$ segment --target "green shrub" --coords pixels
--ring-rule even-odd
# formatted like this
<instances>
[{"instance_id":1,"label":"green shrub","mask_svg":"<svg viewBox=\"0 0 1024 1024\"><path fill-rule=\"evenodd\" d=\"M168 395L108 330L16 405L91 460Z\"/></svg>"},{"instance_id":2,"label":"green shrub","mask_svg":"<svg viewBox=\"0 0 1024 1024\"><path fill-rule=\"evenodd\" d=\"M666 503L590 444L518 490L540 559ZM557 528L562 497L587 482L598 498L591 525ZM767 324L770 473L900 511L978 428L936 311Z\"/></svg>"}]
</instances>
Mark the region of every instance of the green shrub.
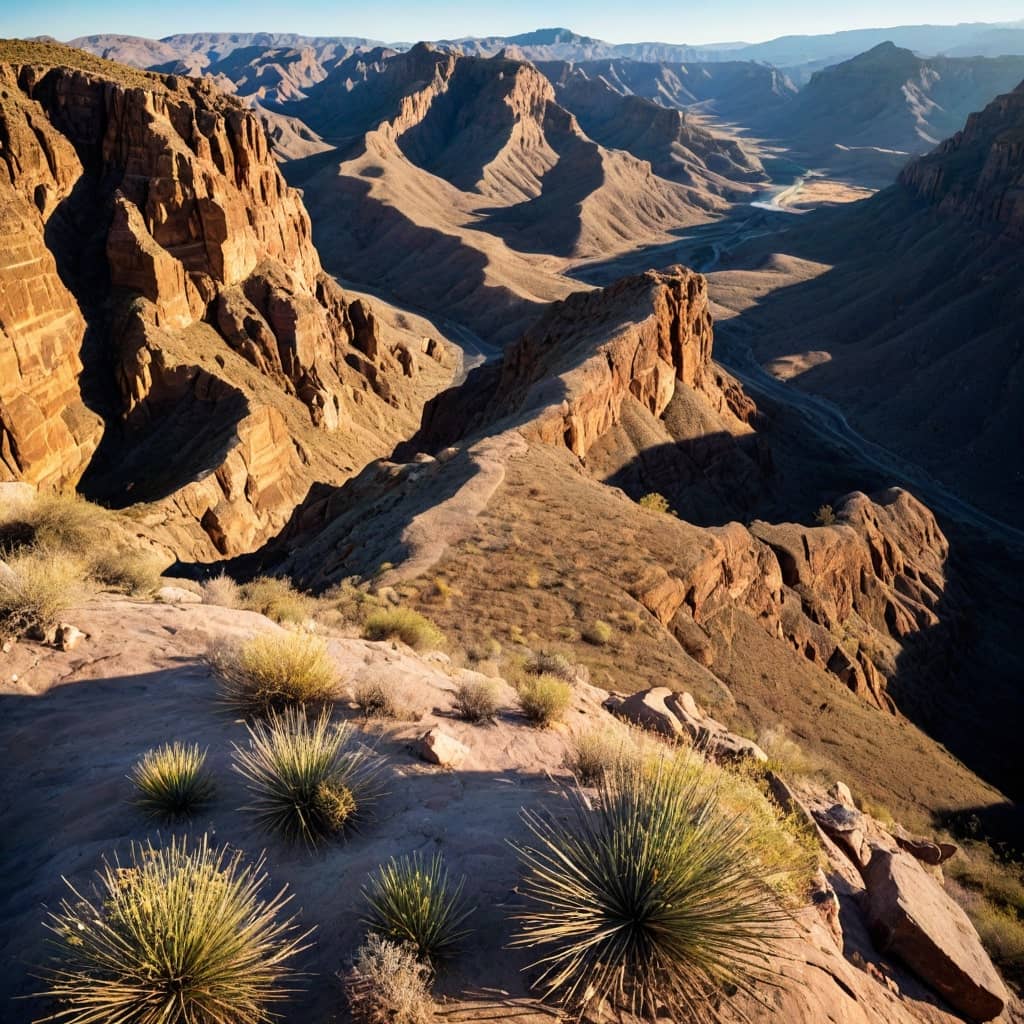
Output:
<instances>
[{"instance_id":1,"label":"green shrub","mask_svg":"<svg viewBox=\"0 0 1024 1024\"><path fill-rule=\"evenodd\" d=\"M205 805L212 799L215 788L212 779L204 769L206 754L198 745L188 746L175 741L148 751L133 768L130 778L138 792L136 804L150 816L170 820L187 817Z\"/></svg>"},{"instance_id":2,"label":"green shrub","mask_svg":"<svg viewBox=\"0 0 1024 1024\"><path fill-rule=\"evenodd\" d=\"M88 502L75 494L67 495L40 493L27 505L17 507L10 516L3 515L0 536L6 540L5 546L26 546L54 551L64 551L84 560L93 550L109 545L115 517L107 510ZM9 544L12 535L17 537L15 544Z\"/></svg>"},{"instance_id":3,"label":"green shrub","mask_svg":"<svg viewBox=\"0 0 1024 1024\"><path fill-rule=\"evenodd\" d=\"M350 724L333 725L327 708L315 719L309 719L301 708L292 707L248 727L250 741L247 749L234 746L235 769L243 776L253 797L251 807L260 825L292 841L300 839L310 845L347 833L362 820L383 791L379 781L384 761L362 743Z\"/></svg>"},{"instance_id":4,"label":"green shrub","mask_svg":"<svg viewBox=\"0 0 1024 1024\"><path fill-rule=\"evenodd\" d=\"M520 708L532 724L542 727L548 727L563 718L572 701L572 689L566 682L553 676L543 675L536 677L526 677L520 684L518 690L518 701Z\"/></svg>"},{"instance_id":5,"label":"green shrub","mask_svg":"<svg viewBox=\"0 0 1024 1024\"><path fill-rule=\"evenodd\" d=\"M392 941L411 944L422 961L435 964L454 955L461 941L469 932L462 926L472 911L462 899L463 879L453 886L440 854L436 854L427 865L417 852L412 857L394 858L370 877L368 888L362 890L367 906L364 922L372 932Z\"/></svg>"},{"instance_id":6,"label":"green shrub","mask_svg":"<svg viewBox=\"0 0 1024 1024\"><path fill-rule=\"evenodd\" d=\"M264 615L279 623L302 624L315 612L316 602L309 596L299 591L287 580L274 577L258 577L241 587L241 607Z\"/></svg>"},{"instance_id":7,"label":"green shrub","mask_svg":"<svg viewBox=\"0 0 1024 1024\"><path fill-rule=\"evenodd\" d=\"M617 763L631 754L634 749L626 732L618 733L607 727L592 727L583 731L574 732L570 738L565 757L565 766L573 772L580 784L588 786L598 785Z\"/></svg>"},{"instance_id":8,"label":"green shrub","mask_svg":"<svg viewBox=\"0 0 1024 1024\"><path fill-rule=\"evenodd\" d=\"M445 641L444 635L429 619L414 610L406 608L380 609L371 613L364 622L363 635L368 640L381 640L397 638L415 650L431 649L441 647Z\"/></svg>"},{"instance_id":9,"label":"green shrub","mask_svg":"<svg viewBox=\"0 0 1024 1024\"><path fill-rule=\"evenodd\" d=\"M211 664L221 677L223 695L230 705L247 713L264 714L290 706L332 701L337 698L338 685L337 671L323 640L311 634L277 631L260 633L246 641L231 645L214 645L208 655Z\"/></svg>"},{"instance_id":10,"label":"green shrub","mask_svg":"<svg viewBox=\"0 0 1024 1024\"><path fill-rule=\"evenodd\" d=\"M581 630L582 639L595 646L603 646L609 643L613 636L613 632L612 628L608 623L601 620L597 620Z\"/></svg>"},{"instance_id":11,"label":"green shrub","mask_svg":"<svg viewBox=\"0 0 1024 1024\"><path fill-rule=\"evenodd\" d=\"M600 783L595 808L578 796L571 821L523 811L534 841L518 847L525 874L520 889L531 906L518 916L520 927L513 944L538 950L539 986L548 996L579 1011L604 1002L653 1021L664 1005L688 1019L714 1020L724 989L748 990L783 932L787 917L770 889L762 881L744 843L744 822L720 810L715 786L688 760L664 758L654 765L634 761L617 765Z\"/></svg>"},{"instance_id":12,"label":"green shrub","mask_svg":"<svg viewBox=\"0 0 1024 1024\"><path fill-rule=\"evenodd\" d=\"M66 611L86 596L87 588L83 580L83 568L78 560L64 552L43 548L22 550L10 557L6 564L9 571L0 570L0 632L18 635L33 632L45 633L57 625Z\"/></svg>"},{"instance_id":13,"label":"green shrub","mask_svg":"<svg viewBox=\"0 0 1024 1024\"><path fill-rule=\"evenodd\" d=\"M667 499L659 493L653 492L645 495L640 498L638 504L645 509L655 512L666 514L674 514Z\"/></svg>"},{"instance_id":14,"label":"green shrub","mask_svg":"<svg viewBox=\"0 0 1024 1024\"><path fill-rule=\"evenodd\" d=\"M266 882L262 861L243 867L241 854L210 848L205 837L191 848L186 839L173 839L163 850L147 845L133 847L130 866L105 863L91 898L71 887L72 899L63 901L47 922L58 952L55 961L45 971L46 990L40 994L61 1001L54 1018L74 1024L108 1024L131 1021L143 1024L262 1024L272 1018L267 1008L287 998L288 960L302 949L306 935L296 935L295 918L281 919L281 912L290 899L283 890L267 901L259 895Z\"/></svg>"},{"instance_id":15,"label":"green shrub","mask_svg":"<svg viewBox=\"0 0 1024 1024\"><path fill-rule=\"evenodd\" d=\"M500 690L497 684L491 680L465 680L458 685L455 698L455 708L460 717L467 721L478 723L493 721L497 715L501 705Z\"/></svg>"},{"instance_id":16,"label":"green shrub","mask_svg":"<svg viewBox=\"0 0 1024 1024\"><path fill-rule=\"evenodd\" d=\"M435 1005L430 990L431 969L416 958L415 950L410 945L394 943L372 933L357 952L352 970L344 978L348 1007L354 1021L360 1024L433 1024L436 1019Z\"/></svg>"},{"instance_id":17,"label":"green shrub","mask_svg":"<svg viewBox=\"0 0 1024 1024\"><path fill-rule=\"evenodd\" d=\"M578 671L576 666L563 654L550 651L541 651L530 655L526 660L523 666L525 672L535 675L551 675L571 683L577 679Z\"/></svg>"},{"instance_id":18,"label":"green shrub","mask_svg":"<svg viewBox=\"0 0 1024 1024\"><path fill-rule=\"evenodd\" d=\"M242 589L235 580L222 571L221 573L203 582L201 586L201 595L204 604L213 605L231 609L241 608L243 602Z\"/></svg>"},{"instance_id":19,"label":"green shrub","mask_svg":"<svg viewBox=\"0 0 1024 1024\"><path fill-rule=\"evenodd\" d=\"M823 504L818 510L815 515L815 519L816 523L822 526L832 526L837 520L833 507L829 504Z\"/></svg>"}]
</instances>

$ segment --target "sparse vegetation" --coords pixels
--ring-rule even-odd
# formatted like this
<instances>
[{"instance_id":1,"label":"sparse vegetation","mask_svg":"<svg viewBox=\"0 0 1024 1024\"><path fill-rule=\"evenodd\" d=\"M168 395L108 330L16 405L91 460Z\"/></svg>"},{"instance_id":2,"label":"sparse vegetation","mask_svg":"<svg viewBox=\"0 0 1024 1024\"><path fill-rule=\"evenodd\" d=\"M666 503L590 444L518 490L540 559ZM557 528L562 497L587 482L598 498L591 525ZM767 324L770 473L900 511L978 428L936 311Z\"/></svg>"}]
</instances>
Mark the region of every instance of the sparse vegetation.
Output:
<instances>
[{"instance_id":1,"label":"sparse vegetation","mask_svg":"<svg viewBox=\"0 0 1024 1024\"><path fill-rule=\"evenodd\" d=\"M434 649L443 646L445 638L441 631L427 618L414 610L406 608L393 608L375 611L368 616L364 624L363 634L366 639L381 640L396 638L416 650Z\"/></svg>"},{"instance_id":2,"label":"sparse vegetation","mask_svg":"<svg viewBox=\"0 0 1024 1024\"><path fill-rule=\"evenodd\" d=\"M212 778L205 769L206 752L200 750L198 745L186 746L178 741L148 751L133 768L130 778L137 790L136 804L151 817L172 820L188 817L212 800L215 787Z\"/></svg>"},{"instance_id":3,"label":"sparse vegetation","mask_svg":"<svg viewBox=\"0 0 1024 1024\"><path fill-rule=\"evenodd\" d=\"M612 640L613 634L612 628L608 623L601 620L597 620L584 628L581 633L583 640L595 646L605 646Z\"/></svg>"},{"instance_id":4,"label":"sparse vegetation","mask_svg":"<svg viewBox=\"0 0 1024 1024\"><path fill-rule=\"evenodd\" d=\"M248 727L250 744L245 749L235 746L235 769L245 778L253 799L251 806L261 826L292 841L301 839L310 846L345 833L363 819L381 793L382 759L363 743L350 724L333 725L328 708L311 720L301 708L292 707Z\"/></svg>"},{"instance_id":5,"label":"sparse vegetation","mask_svg":"<svg viewBox=\"0 0 1024 1024\"><path fill-rule=\"evenodd\" d=\"M500 657L503 649L501 643L493 637L489 637L478 644L471 645L467 651L467 655L471 661L476 662L494 660Z\"/></svg>"},{"instance_id":6,"label":"sparse vegetation","mask_svg":"<svg viewBox=\"0 0 1024 1024\"><path fill-rule=\"evenodd\" d=\"M0 631L14 635L37 633L44 634L58 625L63 614L86 595L87 588L83 581L83 569L80 561L59 550L38 548L19 551L7 560L8 572L0 571Z\"/></svg>"},{"instance_id":7,"label":"sparse vegetation","mask_svg":"<svg viewBox=\"0 0 1024 1024\"><path fill-rule=\"evenodd\" d=\"M277 631L261 633L241 643L214 646L209 653L209 660L221 678L223 695L230 705L247 713L264 714L290 706L332 701L337 697L337 671L323 640L310 634Z\"/></svg>"},{"instance_id":8,"label":"sparse vegetation","mask_svg":"<svg viewBox=\"0 0 1024 1024\"><path fill-rule=\"evenodd\" d=\"M351 688L352 699L365 718L382 718L415 721L422 717L422 710L417 704L415 695L410 687L404 685L399 681L386 684L379 680L359 680Z\"/></svg>"},{"instance_id":9,"label":"sparse vegetation","mask_svg":"<svg viewBox=\"0 0 1024 1024\"><path fill-rule=\"evenodd\" d=\"M499 685L491 680L465 680L458 685L455 698L455 706L458 716L469 722L479 723L493 721L501 706Z\"/></svg>"},{"instance_id":10,"label":"sparse vegetation","mask_svg":"<svg viewBox=\"0 0 1024 1024\"><path fill-rule=\"evenodd\" d=\"M297 590L289 580L273 577L258 577L241 587L241 607L261 613L279 623L288 623L301 624L311 617L315 610L315 601L309 596Z\"/></svg>"},{"instance_id":11,"label":"sparse vegetation","mask_svg":"<svg viewBox=\"0 0 1024 1024\"><path fill-rule=\"evenodd\" d=\"M41 994L62 1002L56 1018L74 1024L127 1021L143 1024L263 1024L271 1019L269 1007L287 998L288 960L303 948L304 935L298 935L294 919L280 916L289 899L283 890L267 901L259 895L266 882L263 861L244 867L241 854L209 847L206 837L191 847L186 839L174 839L161 850L148 845L133 847L130 866L105 863L91 897L70 886L72 896L50 915L47 926L54 936L58 956L44 973L47 988Z\"/></svg>"},{"instance_id":12,"label":"sparse vegetation","mask_svg":"<svg viewBox=\"0 0 1024 1024\"><path fill-rule=\"evenodd\" d=\"M357 952L352 969L344 979L348 1006L354 1020L360 1024L432 1024L436 1020L435 1005L430 992L430 968L417 959L414 948L407 944L395 943L372 933Z\"/></svg>"},{"instance_id":13,"label":"sparse vegetation","mask_svg":"<svg viewBox=\"0 0 1024 1024\"><path fill-rule=\"evenodd\" d=\"M134 596L149 597L158 587L161 574L161 563L157 556L152 553L129 548L120 548L111 550L102 550L91 560L88 570L90 577L102 586Z\"/></svg>"},{"instance_id":14,"label":"sparse vegetation","mask_svg":"<svg viewBox=\"0 0 1024 1024\"><path fill-rule=\"evenodd\" d=\"M236 581L225 573L221 573L203 582L201 592L203 603L233 609L241 607L243 601L241 588Z\"/></svg>"},{"instance_id":15,"label":"sparse vegetation","mask_svg":"<svg viewBox=\"0 0 1024 1024\"><path fill-rule=\"evenodd\" d=\"M518 687L518 702L521 710L533 725L546 728L563 718L572 701L572 689L565 681L550 675L524 678Z\"/></svg>"},{"instance_id":16,"label":"sparse vegetation","mask_svg":"<svg viewBox=\"0 0 1024 1024\"><path fill-rule=\"evenodd\" d=\"M748 989L785 926L785 915L771 890L762 882L744 840L745 822L721 810L715 785L693 760L665 757L652 766L636 761L618 764L599 785L596 808L578 797L570 824L555 816L523 812L534 841L519 847L524 873L521 890L532 906L519 915L520 929L514 944L538 950L539 986L548 996L577 1010L607 1002L653 1021L662 1005L696 1020L715 1019L714 1008L726 988Z\"/></svg>"},{"instance_id":17,"label":"sparse vegetation","mask_svg":"<svg viewBox=\"0 0 1024 1024\"><path fill-rule=\"evenodd\" d=\"M565 757L565 764L574 774L581 785L590 786L598 785L613 767L623 759L635 754L635 746L625 730L614 731L609 725L592 727L574 732L570 737Z\"/></svg>"},{"instance_id":18,"label":"sparse vegetation","mask_svg":"<svg viewBox=\"0 0 1024 1024\"><path fill-rule=\"evenodd\" d=\"M817 511L815 515L815 521L818 525L825 526L830 526L835 524L836 520L836 516L833 507L829 504L823 504Z\"/></svg>"},{"instance_id":19,"label":"sparse vegetation","mask_svg":"<svg viewBox=\"0 0 1024 1024\"><path fill-rule=\"evenodd\" d=\"M461 897L465 878L453 886L440 854L436 854L428 863L416 852L411 856L391 860L371 876L367 887L363 892L367 907L364 921L370 930L392 941L411 944L422 961L434 965L453 956L457 950L460 942L470 932L462 926L472 911Z\"/></svg>"},{"instance_id":20,"label":"sparse vegetation","mask_svg":"<svg viewBox=\"0 0 1024 1024\"><path fill-rule=\"evenodd\" d=\"M83 559L90 553L109 544L114 517L110 512L73 494L68 495L39 493L30 502L16 506L10 513L0 514L0 547L11 551L24 547L67 552Z\"/></svg>"},{"instance_id":21,"label":"sparse vegetation","mask_svg":"<svg viewBox=\"0 0 1024 1024\"><path fill-rule=\"evenodd\" d=\"M647 510L659 513L675 515L667 499L659 493L653 492L644 495L640 498L638 504Z\"/></svg>"},{"instance_id":22,"label":"sparse vegetation","mask_svg":"<svg viewBox=\"0 0 1024 1024\"><path fill-rule=\"evenodd\" d=\"M560 653L551 651L540 651L530 655L523 664L523 670L527 673L534 675L551 675L571 683L576 681L578 673L577 668L566 656Z\"/></svg>"}]
</instances>

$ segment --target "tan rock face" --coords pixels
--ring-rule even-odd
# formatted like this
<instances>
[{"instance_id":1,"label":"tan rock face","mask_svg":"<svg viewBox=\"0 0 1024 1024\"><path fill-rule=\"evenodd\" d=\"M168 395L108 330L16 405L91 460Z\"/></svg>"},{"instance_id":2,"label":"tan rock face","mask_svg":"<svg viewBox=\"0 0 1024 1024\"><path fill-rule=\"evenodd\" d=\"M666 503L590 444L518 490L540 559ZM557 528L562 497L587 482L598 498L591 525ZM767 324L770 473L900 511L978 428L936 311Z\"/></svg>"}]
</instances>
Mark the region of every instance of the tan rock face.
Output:
<instances>
[{"instance_id":1,"label":"tan rock face","mask_svg":"<svg viewBox=\"0 0 1024 1024\"><path fill-rule=\"evenodd\" d=\"M23 479L54 488L77 484L98 445L104 426L81 399L81 352L88 325L109 342L124 421L113 430L124 450L112 458L101 486L104 500L118 500L118 488L148 484L141 498L159 506L144 519L180 557L205 559L250 550L282 527L315 480L340 480L371 458L384 454L418 421L421 402L446 381L444 346L386 328L364 300L350 301L322 271L301 198L282 178L257 117L204 82L135 74L132 87L91 71L27 65L0 68L4 99L0 106L8 175L0 175L0 211L6 244L0 265L0 479ZM60 255L80 244L78 221L93 218L88 231L102 239L112 293L82 272L58 275ZM61 206L79 184L98 197L92 209L68 216Z\"/></svg>"}]
</instances>

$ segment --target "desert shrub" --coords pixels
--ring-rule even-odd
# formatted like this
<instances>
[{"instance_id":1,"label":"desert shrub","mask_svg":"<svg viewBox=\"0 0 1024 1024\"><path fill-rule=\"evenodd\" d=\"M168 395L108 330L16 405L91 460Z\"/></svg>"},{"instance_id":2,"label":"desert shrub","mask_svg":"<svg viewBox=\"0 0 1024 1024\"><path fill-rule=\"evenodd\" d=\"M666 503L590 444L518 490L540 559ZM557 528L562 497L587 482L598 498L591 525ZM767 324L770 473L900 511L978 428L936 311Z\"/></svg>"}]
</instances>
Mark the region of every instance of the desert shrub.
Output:
<instances>
[{"instance_id":1,"label":"desert shrub","mask_svg":"<svg viewBox=\"0 0 1024 1024\"><path fill-rule=\"evenodd\" d=\"M531 906L520 914L516 946L538 949L539 986L547 995L578 1010L605 1001L652 1020L664 1005L693 1020L717 1019L715 1007L725 988L747 989L760 974L764 959L784 931L786 914L761 878L744 842L745 823L720 809L716 787L690 758L663 758L653 767L635 761L619 764L600 782L596 806L577 796L572 819L523 812L534 840L518 847L525 873L520 889Z\"/></svg>"},{"instance_id":2,"label":"desert shrub","mask_svg":"<svg viewBox=\"0 0 1024 1024\"><path fill-rule=\"evenodd\" d=\"M364 622L363 635L368 640L382 640L396 638L415 650L436 649L444 644L444 635L434 623L420 613L408 608L390 608L372 612Z\"/></svg>"},{"instance_id":3,"label":"desert shrub","mask_svg":"<svg viewBox=\"0 0 1024 1024\"><path fill-rule=\"evenodd\" d=\"M422 717L423 709L419 707L412 687L398 682L386 684L378 680L361 680L352 685L351 694L353 701L366 718L383 718L415 721Z\"/></svg>"},{"instance_id":4,"label":"desert shrub","mask_svg":"<svg viewBox=\"0 0 1024 1024\"><path fill-rule=\"evenodd\" d=\"M346 622L362 623L371 611L380 608L381 600L361 584L358 577L349 577L329 588L321 597L321 604L339 613Z\"/></svg>"},{"instance_id":5,"label":"desert shrub","mask_svg":"<svg viewBox=\"0 0 1024 1024\"><path fill-rule=\"evenodd\" d=\"M798 778L812 776L824 770L824 764L820 759L811 755L780 726L772 726L760 731L756 738L757 744L763 749L770 759L770 767L786 778Z\"/></svg>"},{"instance_id":6,"label":"desert shrub","mask_svg":"<svg viewBox=\"0 0 1024 1024\"><path fill-rule=\"evenodd\" d=\"M532 724L542 727L548 727L563 718L572 701L572 689L566 682L551 675L543 675L535 677L527 677L520 684L518 690L518 699L519 707Z\"/></svg>"},{"instance_id":7,"label":"desert shrub","mask_svg":"<svg viewBox=\"0 0 1024 1024\"><path fill-rule=\"evenodd\" d=\"M366 942L358 949L352 969L344 979L348 1007L356 1024L432 1024L436 1019L435 1006L430 990L430 968L418 960L414 949L409 945L392 942L370 933Z\"/></svg>"},{"instance_id":8,"label":"desert shrub","mask_svg":"<svg viewBox=\"0 0 1024 1024\"><path fill-rule=\"evenodd\" d=\"M337 671L323 640L310 634L277 631L261 633L241 643L216 645L209 651L209 660L221 678L223 695L230 705L245 712L263 714L292 705L333 701L337 695Z\"/></svg>"},{"instance_id":9,"label":"desert shrub","mask_svg":"<svg viewBox=\"0 0 1024 1024\"><path fill-rule=\"evenodd\" d=\"M347 833L363 819L382 792L380 776L384 764L381 758L363 742L350 724L333 725L328 708L311 720L301 708L292 707L248 726L249 744L247 748L234 747L234 767L245 779L253 798L250 807L263 827L293 841L300 839L310 845Z\"/></svg>"},{"instance_id":10,"label":"desert shrub","mask_svg":"<svg viewBox=\"0 0 1024 1024\"><path fill-rule=\"evenodd\" d=\"M467 721L478 723L491 721L496 717L501 705L500 690L498 684L491 680L471 680L462 681L456 689L455 708L459 716Z\"/></svg>"},{"instance_id":11,"label":"desert shrub","mask_svg":"<svg viewBox=\"0 0 1024 1024\"><path fill-rule=\"evenodd\" d=\"M200 750L198 745L186 746L178 741L148 750L133 768L130 777L137 790L136 804L150 816L170 820L187 817L209 802L214 794L213 780L205 769L206 752Z\"/></svg>"},{"instance_id":12,"label":"desert shrub","mask_svg":"<svg viewBox=\"0 0 1024 1024\"><path fill-rule=\"evenodd\" d=\"M615 765L635 752L631 739L625 731L617 732L609 727L596 726L571 734L565 756L565 766L571 770L582 785L592 786L598 784Z\"/></svg>"},{"instance_id":13,"label":"desert shrub","mask_svg":"<svg viewBox=\"0 0 1024 1024\"><path fill-rule=\"evenodd\" d=\"M836 523L836 516L833 507L829 504L823 504L817 511L815 515L815 520L818 525L825 526L830 526Z\"/></svg>"},{"instance_id":14,"label":"desert shrub","mask_svg":"<svg viewBox=\"0 0 1024 1024\"><path fill-rule=\"evenodd\" d=\"M608 623L601 620L597 620L582 629L581 635L583 640L595 646L603 646L609 643L613 636L613 632L612 628Z\"/></svg>"},{"instance_id":15,"label":"desert shrub","mask_svg":"<svg viewBox=\"0 0 1024 1024\"><path fill-rule=\"evenodd\" d=\"M672 510L668 501L664 496L659 493L653 492L644 495L640 498L638 504L645 509L655 512L667 514L672 514Z\"/></svg>"},{"instance_id":16,"label":"desert shrub","mask_svg":"<svg viewBox=\"0 0 1024 1024\"><path fill-rule=\"evenodd\" d=\"M523 669L526 673L534 675L551 675L571 683L577 679L577 667L563 654L550 651L541 651L533 653L526 658L523 664Z\"/></svg>"},{"instance_id":17,"label":"desert shrub","mask_svg":"<svg viewBox=\"0 0 1024 1024\"><path fill-rule=\"evenodd\" d=\"M241 586L241 607L263 614L279 623L302 623L312 615L315 609L315 601L309 596L299 591L287 580L275 577L259 577Z\"/></svg>"},{"instance_id":18,"label":"desert shrub","mask_svg":"<svg viewBox=\"0 0 1024 1024\"><path fill-rule=\"evenodd\" d=\"M294 919L280 916L290 899L283 890L268 900L259 895L267 880L262 860L244 867L241 854L210 847L205 836L191 847L186 839L174 839L161 850L148 845L133 847L129 867L107 863L100 871L91 897L69 886L73 898L63 901L46 923L55 938L56 960L45 970L46 988L42 995L58 999L63 1004L54 1018L74 1024L122 1021L140 1024L262 1024L272 1018L267 1008L287 998L288 960L302 949L306 935L298 935Z\"/></svg>"},{"instance_id":19,"label":"desert shrub","mask_svg":"<svg viewBox=\"0 0 1024 1024\"><path fill-rule=\"evenodd\" d=\"M135 596L149 596L156 590L159 584L162 566L159 558L152 553L129 548L100 550L90 561L88 569L89 576L102 586Z\"/></svg>"},{"instance_id":20,"label":"desert shrub","mask_svg":"<svg viewBox=\"0 0 1024 1024\"><path fill-rule=\"evenodd\" d=\"M43 548L18 551L6 562L8 571L0 571L0 630L17 635L37 631L46 632L56 626L65 612L87 594L81 562L62 551Z\"/></svg>"},{"instance_id":21,"label":"desert shrub","mask_svg":"<svg viewBox=\"0 0 1024 1024\"><path fill-rule=\"evenodd\" d=\"M410 857L394 858L371 875L368 885L363 891L367 909L363 920L370 930L392 941L411 944L422 961L434 964L452 957L468 931L462 927L472 910L466 904L462 896L465 878L453 885L439 853L427 863L416 853Z\"/></svg>"},{"instance_id":22,"label":"desert shrub","mask_svg":"<svg viewBox=\"0 0 1024 1024\"><path fill-rule=\"evenodd\" d=\"M231 609L240 608L243 602L242 589L235 580L222 571L221 573L203 582L201 586L201 595L204 604L213 605Z\"/></svg>"},{"instance_id":23,"label":"desert shrub","mask_svg":"<svg viewBox=\"0 0 1024 1024\"><path fill-rule=\"evenodd\" d=\"M55 551L65 551L82 558L94 549L109 545L114 516L107 510L88 502L75 494L62 495L40 493L27 506L19 506L10 517L5 517L0 529L0 536L14 534L27 546Z\"/></svg>"},{"instance_id":24,"label":"desert shrub","mask_svg":"<svg viewBox=\"0 0 1024 1024\"><path fill-rule=\"evenodd\" d=\"M467 650L467 654L470 660L475 662L488 661L496 659L500 657L503 649L501 643L496 639L491 636L486 639L478 643L470 645Z\"/></svg>"}]
</instances>

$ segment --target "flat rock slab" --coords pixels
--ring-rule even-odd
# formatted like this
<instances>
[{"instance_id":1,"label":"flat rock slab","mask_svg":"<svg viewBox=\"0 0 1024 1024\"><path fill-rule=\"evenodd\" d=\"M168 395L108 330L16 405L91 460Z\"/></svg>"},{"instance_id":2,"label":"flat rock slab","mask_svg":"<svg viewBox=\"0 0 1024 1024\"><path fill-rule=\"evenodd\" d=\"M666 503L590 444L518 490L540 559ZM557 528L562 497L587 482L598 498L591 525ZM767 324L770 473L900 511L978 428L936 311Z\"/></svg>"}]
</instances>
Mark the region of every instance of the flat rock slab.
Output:
<instances>
[{"instance_id":1,"label":"flat rock slab","mask_svg":"<svg viewBox=\"0 0 1024 1024\"><path fill-rule=\"evenodd\" d=\"M965 913L911 855L902 851L875 849L864 873L867 890L867 910L868 922L880 951L894 953L955 1009L973 1021L989 1021L1001 1015L1008 998L1007 991L983 948L976 931Z\"/></svg>"}]
</instances>

